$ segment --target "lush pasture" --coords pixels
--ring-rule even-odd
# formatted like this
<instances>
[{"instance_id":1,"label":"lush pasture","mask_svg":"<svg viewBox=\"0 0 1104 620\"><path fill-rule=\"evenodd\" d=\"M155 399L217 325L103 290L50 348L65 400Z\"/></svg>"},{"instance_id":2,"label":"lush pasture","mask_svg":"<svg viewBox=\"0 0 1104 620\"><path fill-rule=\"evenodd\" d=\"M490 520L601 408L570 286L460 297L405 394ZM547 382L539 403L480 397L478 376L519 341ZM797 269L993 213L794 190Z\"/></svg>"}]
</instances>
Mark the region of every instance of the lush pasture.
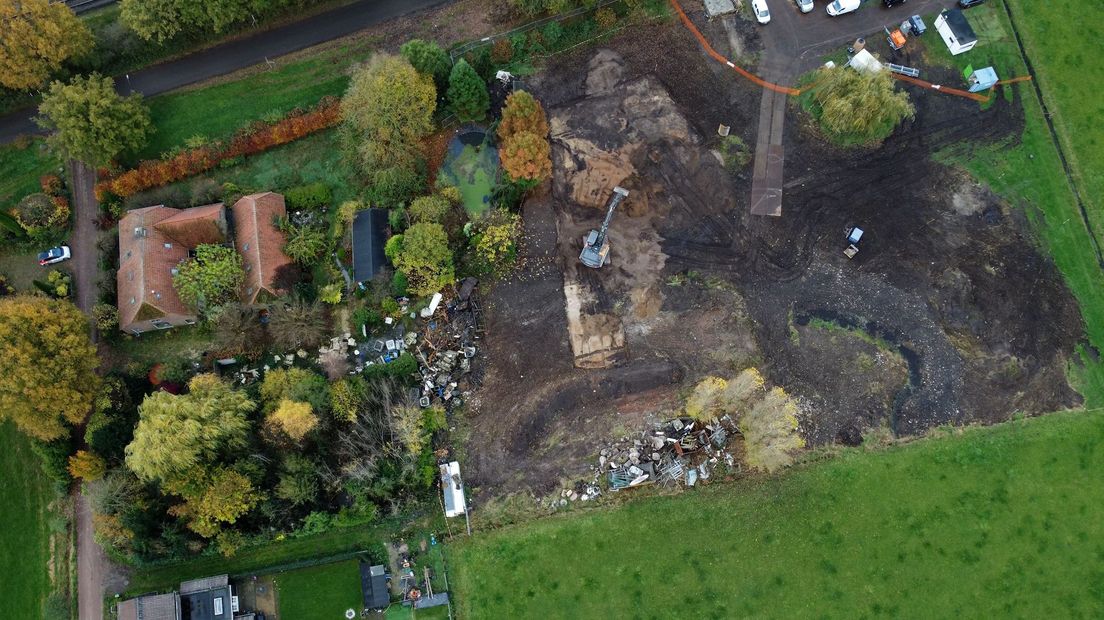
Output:
<instances>
[{"instance_id":1,"label":"lush pasture","mask_svg":"<svg viewBox=\"0 0 1104 620\"><path fill-rule=\"evenodd\" d=\"M0 618L30 618L41 617L51 589L49 570L50 556L50 517L48 506L54 496L54 491L40 468L38 458L31 452L29 443L9 422L0 425L0 523L4 524L0 532L0 565L10 569L0 582Z\"/></svg>"},{"instance_id":2,"label":"lush pasture","mask_svg":"<svg viewBox=\"0 0 1104 620\"><path fill-rule=\"evenodd\" d=\"M777 478L710 486L677 496L640 499L612 509L542 520L478 536L449 548L450 580L463 618L490 618L977 617L1100 617L1104 612L1104 490L1099 477L1104 464L1104 413L1064 413L982 429L971 429L880 452L849 450L837 458L800 467Z\"/></svg>"}]
</instances>

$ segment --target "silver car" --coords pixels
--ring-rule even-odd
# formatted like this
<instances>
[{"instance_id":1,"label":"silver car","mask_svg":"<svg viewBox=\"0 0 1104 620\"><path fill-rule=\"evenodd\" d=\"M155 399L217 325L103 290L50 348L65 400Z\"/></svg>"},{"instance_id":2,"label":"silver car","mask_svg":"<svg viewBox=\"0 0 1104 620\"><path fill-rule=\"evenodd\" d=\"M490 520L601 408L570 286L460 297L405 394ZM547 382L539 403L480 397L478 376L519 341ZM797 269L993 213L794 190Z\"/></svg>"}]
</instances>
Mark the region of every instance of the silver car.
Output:
<instances>
[{"instance_id":1,"label":"silver car","mask_svg":"<svg viewBox=\"0 0 1104 620\"><path fill-rule=\"evenodd\" d=\"M814 8L814 4L813 0L795 0L798 7L802 13L807 13L811 12Z\"/></svg>"}]
</instances>

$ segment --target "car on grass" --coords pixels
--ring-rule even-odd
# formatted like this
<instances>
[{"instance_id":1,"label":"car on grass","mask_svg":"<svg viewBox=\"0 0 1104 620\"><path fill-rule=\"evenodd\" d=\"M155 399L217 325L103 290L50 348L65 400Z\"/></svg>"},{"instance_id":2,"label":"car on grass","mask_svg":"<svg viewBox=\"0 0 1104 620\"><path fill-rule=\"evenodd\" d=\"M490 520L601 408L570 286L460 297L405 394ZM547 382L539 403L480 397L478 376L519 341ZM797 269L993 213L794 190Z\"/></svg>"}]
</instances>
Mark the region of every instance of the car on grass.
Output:
<instances>
[{"instance_id":1,"label":"car on grass","mask_svg":"<svg viewBox=\"0 0 1104 620\"><path fill-rule=\"evenodd\" d=\"M796 3L799 9L802 13L807 13L811 12L814 8L814 4L813 0L795 0Z\"/></svg>"},{"instance_id":2,"label":"car on grass","mask_svg":"<svg viewBox=\"0 0 1104 620\"><path fill-rule=\"evenodd\" d=\"M71 258L71 252L70 247L66 245L62 245L39 253L38 257L40 266L50 265L62 262Z\"/></svg>"},{"instance_id":3,"label":"car on grass","mask_svg":"<svg viewBox=\"0 0 1104 620\"><path fill-rule=\"evenodd\" d=\"M751 6L757 20L761 24L766 24L770 22L771 16L765 0L751 0Z\"/></svg>"},{"instance_id":4,"label":"car on grass","mask_svg":"<svg viewBox=\"0 0 1104 620\"><path fill-rule=\"evenodd\" d=\"M860 7L860 0L835 0L829 4L826 9L829 16L837 16L852 12L856 10Z\"/></svg>"},{"instance_id":5,"label":"car on grass","mask_svg":"<svg viewBox=\"0 0 1104 620\"><path fill-rule=\"evenodd\" d=\"M960 8L964 9L968 8L982 4L986 0L958 0L957 4Z\"/></svg>"}]
</instances>

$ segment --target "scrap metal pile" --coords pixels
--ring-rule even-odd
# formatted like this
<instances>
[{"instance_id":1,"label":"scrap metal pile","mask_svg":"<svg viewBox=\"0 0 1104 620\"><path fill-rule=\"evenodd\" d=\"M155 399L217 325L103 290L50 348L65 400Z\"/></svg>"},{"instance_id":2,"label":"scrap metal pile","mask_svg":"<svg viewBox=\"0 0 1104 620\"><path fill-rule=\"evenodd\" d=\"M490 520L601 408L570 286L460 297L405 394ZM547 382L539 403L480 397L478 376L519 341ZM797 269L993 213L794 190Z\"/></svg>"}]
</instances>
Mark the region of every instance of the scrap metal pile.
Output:
<instances>
[{"instance_id":1,"label":"scrap metal pile","mask_svg":"<svg viewBox=\"0 0 1104 620\"><path fill-rule=\"evenodd\" d=\"M729 450L730 439L737 434L733 420L727 416L707 424L687 418L678 418L654 425L652 429L643 431L636 438L626 437L600 451L595 483L604 474L610 490L614 491L646 484L657 483L667 486L694 485L700 480L708 480L719 467L723 466L728 474L738 470L738 463Z\"/></svg>"},{"instance_id":2,"label":"scrap metal pile","mask_svg":"<svg viewBox=\"0 0 1104 620\"><path fill-rule=\"evenodd\" d=\"M416 339L411 344L413 353L418 362L421 382L412 395L421 407L428 407L440 403L450 413L463 404L464 395L481 383L481 369L473 364L478 349L476 345L482 336L481 311L474 294L478 280L468 277L460 285L457 298L446 305L443 313L439 312L431 315Z\"/></svg>"}]
</instances>

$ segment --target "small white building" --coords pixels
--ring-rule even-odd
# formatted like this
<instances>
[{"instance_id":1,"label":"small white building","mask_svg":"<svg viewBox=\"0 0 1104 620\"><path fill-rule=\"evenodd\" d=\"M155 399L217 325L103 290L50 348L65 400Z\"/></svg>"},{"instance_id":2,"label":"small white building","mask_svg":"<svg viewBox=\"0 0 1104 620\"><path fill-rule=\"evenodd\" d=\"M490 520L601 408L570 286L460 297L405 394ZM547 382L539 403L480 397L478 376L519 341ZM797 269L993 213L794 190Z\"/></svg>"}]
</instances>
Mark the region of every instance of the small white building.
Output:
<instances>
[{"instance_id":1,"label":"small white building","mask_svg":"<svg viewBox=\"0 0 1104 620\"><path fill-rule=\"evenodd\" d=\"M466 501L458 462L453 461L439 466L442 491L445 510L445 516L450 518L466 514Z\"/></svg>"},{"instance_id":2,"label":"small white building","mask_svg":"<svg viewBox=\"0 0 1104 620\"><path fill-rule=\"evenodd\" d=\"M958 9L950 9L942 12L935 20L935 27L953 55L958 55L966 52L976 46L978 40L976 34L969 23L964 13Z\"/></svg>"}]
</instances>

